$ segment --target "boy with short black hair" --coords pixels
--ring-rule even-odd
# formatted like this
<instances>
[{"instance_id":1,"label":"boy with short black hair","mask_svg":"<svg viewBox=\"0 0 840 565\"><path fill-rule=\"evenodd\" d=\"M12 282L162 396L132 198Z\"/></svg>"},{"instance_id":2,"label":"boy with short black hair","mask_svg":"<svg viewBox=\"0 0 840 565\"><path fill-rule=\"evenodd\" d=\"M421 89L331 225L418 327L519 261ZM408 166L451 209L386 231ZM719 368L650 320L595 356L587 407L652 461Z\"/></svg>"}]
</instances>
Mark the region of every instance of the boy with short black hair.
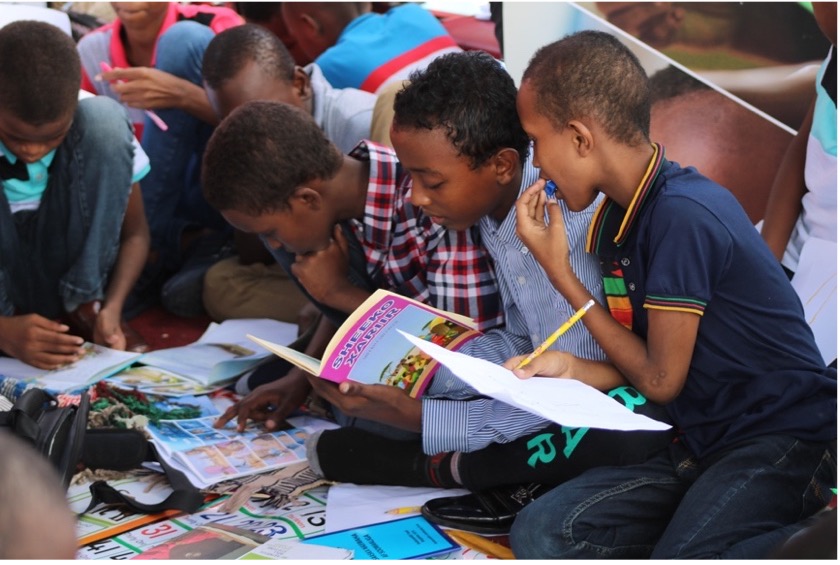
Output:
<instances>
[{"instance_id":1,"label":"boy with short black hair","mask_svg":"<svg viewBox=\"0 0 840 565\"><path fill-rule=\"evenodd\" d=\"M586 248L600 259L609 309L596 304L582 320L616 368L612 381L617 385L629 382L652 401L664 405L679 431L678 441L640 465L595 468L557 487L521 512L511 531L512 548L518 558L762 558L802 520L828 504L836 481L836 370L825 367L803 315L801 305L786 276L731 193L693 170L665 160L663 147L649 141L649 79L634 55L613 35L585 30L537 50L524 74L517 102L524 129L534 141L535 161L558 186L558 196L573 210L586 209L602 192L606 198L592 220ZM593 296L570 268L569 257L578 250L567 240L558 202L546 199L541 181L522 194L517 204L518 233L572 307L580 307ZM546 352L517 373L579 377L577 359Z\"/></svg>"},{"instance_id":2,"label":"boy with short black hair","mask_svg":"<svg viewBox=\"0 0 840 565\"><path fill-rule=\"evenodd\" d=\"M468 230L456 232L435 224L407 201L410 182L391 149L371 142L362 142L350 155L342 155L305 111L281 103L256 101L240 106L224 120L212 137L204 158L204 195L237 230L260 235L279 262L289 264L293 274L328 317L338 325L377 288L386 288L442 309L473 317L482 329L496 327L502 319L496 283L486 252L476 241L476 234ZM273 383L270 399L259 389L223 414L220 423L237 417L241 426L248 417L265 419L274 427L305 399L308 381L321 395L338 394L327 382L296 371ZM383 386L373 388L373 393L385 395L395 404L386 403L380 422L416 434L422 424L418 406L401 388ZM354 412L349 416L364 416L367 411L343 406ZM278 408L269 412L263 410L269 403Z\"/></svg>"},{"instance_id":3,"label":"boy with short black hair","mask_svg":"<svg viewBox=\"0 0 840 565\"><path fill-rule=\"evenodd\" d=\"M376 96L353 88L335 89L326 80L317 65L297 66L288 50L276 35L256 24L245 24L224 31L215 36L208 46L202 62L202 74L206 93L219 118L223 119L235 108L249 101L262 100L283 102L306 110L342 153L350 153L362 139L380 140L371 137L371 119ZM209 269L204 279L204 306L214 319L269 317L291 322L298 322L298 313L307 300L268 252L256 236L236 232L235 237L237 256L225 259ZM258 375L248 379L249 388L258 379Z\"/></svg>"},{"instance_id":4,"label":"boy with short black hair","mask_svg":"<svg viewBox=\"0 0 840 565\"><path fill-rule=\"evenodd\" d=\"M529 353L575 312L559 295L515 234L515 198L540 177L529 157L529 141L516 112L516 85L500 63L484 52L464 52L441 56L420 72L397 94L391 137L402 164L412 175L412 203L450 229L479 228L482 242L494 262L507 323L465 344L459 351L500 364L512 356ZM552 486L595 466L638 462L668 444L673 432L630 432L564 427L498 401L484 398L441 366L421 402L424 422L422 443L399 442L378 438L350 429L328 430L310 441L309 461L329 479L347 482L454 487L463 486L475 492L469 496L436 500L424 506L424 516L442 525L484 533L506 533L519 509ZM605 356L582 325L573 326L551 349L590 360L583 371L595 384ZM604 299L597 263L580 248L571 258L575 269L600 301ZM665 414L630 387L620 387L608 393L631 409L662 420ZM594 206L578 214L563 210L570 239L583 243Z\"/></svg>"},{"instance_id":5,"label":"boy with short black hair","mask_svg":"<svg viewBox=\"0 0 840 565\"><path fill-rule=\"evenodd\" d=\"M123 304L148 254L149 238L138 182L148 171L148 160L135 141L124 109L117 103L102 97L78 98L82 67L72 39L53 25L33 21L17 21L0 29L0 158L3 164L0 198L0 350L36 367L51 369L78 359L84 339L116 349L144 350L143 339L121 320ZM62 317L68 324L55 321Z\"/></svg>"}]
</instances>

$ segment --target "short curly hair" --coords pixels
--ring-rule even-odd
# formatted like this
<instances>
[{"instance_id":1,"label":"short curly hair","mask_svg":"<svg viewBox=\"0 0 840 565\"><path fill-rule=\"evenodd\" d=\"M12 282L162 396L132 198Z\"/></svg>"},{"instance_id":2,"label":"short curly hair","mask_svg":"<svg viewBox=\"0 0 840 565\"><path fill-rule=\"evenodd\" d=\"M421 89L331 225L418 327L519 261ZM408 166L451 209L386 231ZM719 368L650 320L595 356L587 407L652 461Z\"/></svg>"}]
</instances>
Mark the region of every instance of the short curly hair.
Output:
<instances>
[{"instance_id":1,"label":"short curly hair","mask_svg":"<svg viewBox=\"0 0 840 565\"><path fill-rule=\"evenodd\" d=\"M649 142L650 110L650 89L648 77L636 56L613 35L599 31L587 30L573 34L539 49L532 57L523 75L522 83L528 82L536 96L537 112L545 117L558 129L564 128L570 120L588 117L596 120L608 135L621 142L633 146Z\"/></svg>"},{"instance_id":2,"label":"short curly hair","mask_svg":"<svg viewBox=\"0 0 840 565\"><path fill-rule=\"evenodd\" d=\"M0 106L28 124L39 125L59 120L76 109L81 81L81 62L72 38L54 25L38 21L20 20L0 28Z\"/></svg>"},{"instance_id":3,"label":"short curly hair","mask_svg":"<svg viewBox=\"0 0 840 565\"><path fill-rule=\"evenodd\" d=\"M238 107L219 124L209 140L202 162L202 175L203 193L208 203L219 211L234 210L254 216L288 208L289 199L297 188L315 180L325 180L336 176L343 162L343 155L326 137L309 114L300 109L279 102L253 101Z\"/></svg>"},{"instance_id":4,"label":"short curly hair","mask_svg":"<svg viewBox=\"0 0 840 565\"><path fill-rule=\"evenodd\" d=\"M252 61L256 62L263 72L284 82L291 83L294 77L295 63L289 51L275 34L256 24L243 24L223 31L213 37L205 51L202 62L202 77L209 87L216 90L238 73L247 62Z\"/></svg>"},{"instance_id":5,"label":"short curly hair","mask_svg":"<svg viewBox=\"0 0 840 565\"><path fill-rule=\"evenodd\" d=\"M528 136L522 128L516 108L517 90L512 78L498 61L486 53L478 51L470 51L445 54L435 59L423 70L412 73L408 84L396 94L394 104L394 128L433 129L443 127L447 136L460 154L469 158L472 168L477 169L502 148L512 148L518 151L522 164L527 157L529 146Z\"/></svg>"}]
</instances>

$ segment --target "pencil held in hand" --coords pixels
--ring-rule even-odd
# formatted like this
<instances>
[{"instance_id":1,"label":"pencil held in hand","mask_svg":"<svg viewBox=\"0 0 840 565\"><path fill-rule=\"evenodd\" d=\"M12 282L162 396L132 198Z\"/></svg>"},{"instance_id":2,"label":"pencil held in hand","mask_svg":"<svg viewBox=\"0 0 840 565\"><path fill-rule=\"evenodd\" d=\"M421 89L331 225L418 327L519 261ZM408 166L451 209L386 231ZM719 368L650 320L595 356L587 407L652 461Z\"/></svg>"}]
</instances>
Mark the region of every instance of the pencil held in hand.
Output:
<instances>
[{"instance_id":1,"label":"pencil held in hand","mask_svg":"<svg viewBox=\"0 0 840 565\"><path fill-rule=\"evenodd\" d=\"M527 357L517 365L517 369L524 367L549 347L561 336L573 326L576 322L580 320L589 308L595 304L594 299L590 299L587 303L576 312L541 344Z\"/></svg>"},{"instance_id":2,"label":"pencil held in hand","mask_svg":"<svg viewBox=\"0 0 840 565\"><path fill-rule=\"evenodd\" d=\"M168 131L168 125L152 110L144 110L145 113L155 125L163 131ZM114 70L107 62L102 61L100 64L102 71L107 72Z\"/></svg>"}]
</instances>

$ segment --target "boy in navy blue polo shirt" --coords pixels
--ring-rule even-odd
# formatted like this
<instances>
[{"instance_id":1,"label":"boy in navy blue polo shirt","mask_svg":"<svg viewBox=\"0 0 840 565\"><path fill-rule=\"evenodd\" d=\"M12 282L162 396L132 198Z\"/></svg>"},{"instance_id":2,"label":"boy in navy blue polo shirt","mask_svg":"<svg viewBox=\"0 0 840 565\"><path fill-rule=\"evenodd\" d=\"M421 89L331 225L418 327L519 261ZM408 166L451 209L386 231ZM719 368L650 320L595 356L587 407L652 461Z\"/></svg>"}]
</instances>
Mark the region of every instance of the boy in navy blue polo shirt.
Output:
<instances>
[{"instance_id":1,"label":"boy in navy blue polo shirt","mask_svg":"<svg viewBox=\"0 0 840 565\"><path fill-rule=\"evenodd\" d=\"M602 191L606 197L589 226L588 250L600 258L609 309L596 304L582 320L616 367L615 384L629 382L652 401L664 404L681 433L671 448L636 466L595 468L549 492L520 513L510 534L514 553L521 558L762 558L798 527L797 523L826 506L836 485L836 371L824 365L798 299L779 265L731 193L693 170L666 160L663 147L648 140L649 100L647 76L634 55L610 34L585 30L538 50L526 69L517 103L524 129L534 141L534 163L558 185L557 195L573 210L584 209ZM544 181L538 181L517 202L517 232L574 309L593 298L570 269L568 246L558 205L544 196ZM549 351L518 372L520 376L574 374L576 359Z\"/></svg>"}]
</instances>

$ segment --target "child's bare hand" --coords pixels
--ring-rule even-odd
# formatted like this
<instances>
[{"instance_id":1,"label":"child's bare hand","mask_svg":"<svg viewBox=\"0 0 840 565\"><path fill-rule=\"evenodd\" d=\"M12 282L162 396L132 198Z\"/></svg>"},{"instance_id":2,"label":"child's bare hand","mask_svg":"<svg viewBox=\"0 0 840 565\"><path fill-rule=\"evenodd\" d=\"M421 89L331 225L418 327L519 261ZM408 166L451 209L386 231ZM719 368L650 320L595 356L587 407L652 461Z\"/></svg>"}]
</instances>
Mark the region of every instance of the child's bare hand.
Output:
<instances>
[{"instance_id":1,"label":"child's bare hand","mask_svg":"<svg viewBox=\"0 0 840 565\"><path fill-rule=\"evenodd\" d=\"M154 109L178 107L184 94L182 89L184 80L172 74L151 67L130 67L128 68L117 68L100 74L99 78L110 82L113 90L119 97L121 102L131 107L142 109Z\"/></svg>"},{"instance_id":2,"label":"child's bare hand","mask_svg":"<svg viewBox=\"0 0 840 565\"><path fill-rule=\"evenodd\" d=\"M120 321L121 313L110 308L106 305L101 310L97 316L93 336L94 343L117 350L125 350L126 346L126 339L124 333L121 328Z\"/></svg>"},{"instance_id":3,"label":"child's bare hand","mask_svg":"<svg viewBox=\"0 0 840 565\"><path fill-rule=\"evenodd\" d=\"M67 334L69 327L36 314L0 318L0 349L9 355L35 367L48 370L77 361L82 352L81 347L84 341L81 337Z\"/></svg>"},{"instance_id":4,"label":"child's bare hand","mask_svg":"<svg viewBox=\"0 0 840 565\"><path fill-rule=\"evenodd\" d=\"M306 375L315 391L323 398L338 408L348 416L368 419L410 431L422 431L421 400L412 398L402 389L394 386L378 384L366 384L350 381L341 382L338 386L334 383L318 377Z\"/></svg>"},{"instance_id":5,"label":"child's bare hand","mask_svg":"<svg viewBox=\"0 0 840 565\"><path fill-rule=\"evenodd\" d=\"M559 378L574 378L573 373L576 358L569 353L557 351L545 351L532 360L521 369L516 368L528 355L523 355L514 357L505 362L503 366L512 371L518 378L525 379L536 375L540 376Z\"/></svg>"},{"instance_id":6,"label":"child's bare hand","mask_svg":"<svg viewBox=\"0 0 840 565\"><path fill-rule=\"evenodd\" d=\"M331 298L352 286L347 276L349 269L349 254L347 241L340 227L335 225L333 236L327 248L305 255L298 255L291 269L292 273L315 300L328 304Z\"/></svg>"},{"instance_id":7,"label":"child's bare hand","mask_svg":"<svg viewBox=\"0 0 840 565\"><path fill-rule=\"evenodd\" d=\"M301 370L293 369L286 375L278 375L277 380L259 386L238 402L229 407L213 424L215 428L222 428L231 420L236 419L237 432L244 431L249 419L258 422L262 422L267 430L276 430L283 426L286 418L304 402L311 389Z\"/></svg>"},{"instance_id":8,"label":"child's bare hand","mask_svg":"<svg viewBox=\"0 0 840 565\"><path fill-rule=\"evenodd\" d=\"M569 252L564 220L558 202L554 199L548 199L545 194L545 179L539 179L520 196L515 205L517 222L517 235L547 272L551 273L553 268L558 264L569 264ZM549 221L544 218L547 212Z\"/></svg>"}]
</instances>

